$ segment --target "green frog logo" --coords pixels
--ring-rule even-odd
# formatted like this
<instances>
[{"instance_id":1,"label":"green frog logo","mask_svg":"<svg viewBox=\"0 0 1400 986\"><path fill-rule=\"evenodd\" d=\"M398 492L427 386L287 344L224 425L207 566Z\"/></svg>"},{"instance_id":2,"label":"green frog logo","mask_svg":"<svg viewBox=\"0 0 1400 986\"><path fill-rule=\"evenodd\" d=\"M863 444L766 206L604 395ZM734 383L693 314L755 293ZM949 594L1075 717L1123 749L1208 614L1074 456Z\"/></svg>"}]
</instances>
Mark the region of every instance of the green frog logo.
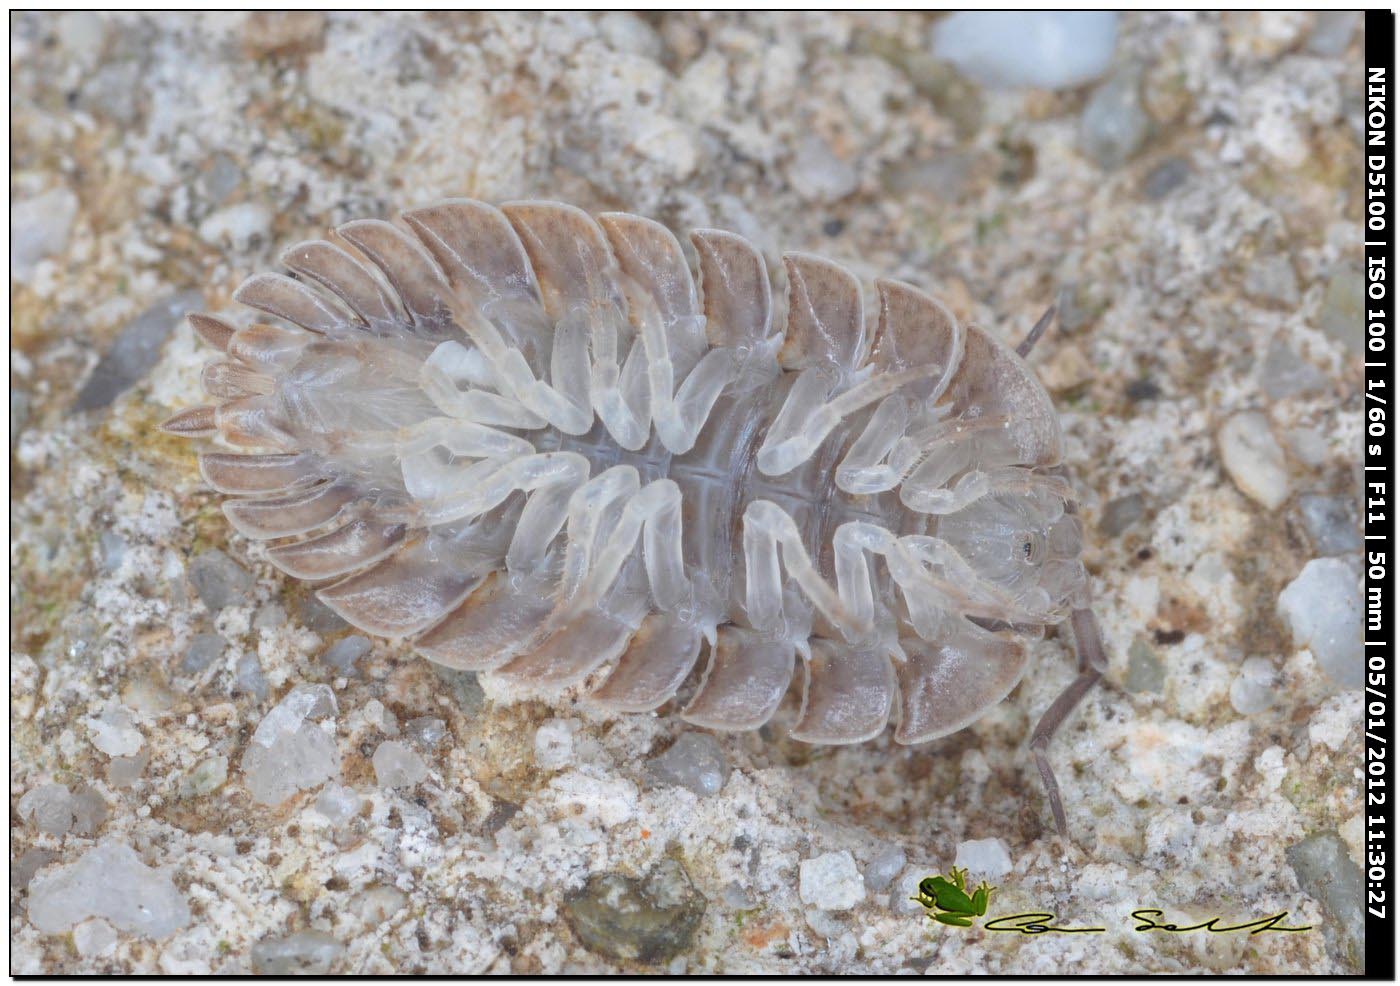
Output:
<instances>
[{"instance_id":1,"label":"green frog logo","mask_svg":"<svg viewBox=\"0 0 1400 986\"><path fill-rule=\"evenodd\" d=\"M940 876L926 878L920 882L918 896L911 898L927 910L927 916L942 924L960 927L972 927L974 918L986 915L990 897L995 889L984 881L969 895L967 888L967 869L951 867L947 878Z\"/></svg>"}]
</instances>

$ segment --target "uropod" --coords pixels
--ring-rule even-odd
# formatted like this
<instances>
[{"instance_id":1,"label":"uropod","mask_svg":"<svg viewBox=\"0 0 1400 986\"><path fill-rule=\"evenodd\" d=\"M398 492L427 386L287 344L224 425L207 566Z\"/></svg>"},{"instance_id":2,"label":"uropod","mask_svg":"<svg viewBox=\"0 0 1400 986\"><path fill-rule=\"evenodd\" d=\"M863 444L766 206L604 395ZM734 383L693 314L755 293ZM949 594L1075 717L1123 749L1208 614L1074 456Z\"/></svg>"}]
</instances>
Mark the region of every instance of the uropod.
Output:
<instances>
[{"instance_id":1,"label":"uropod","mask_svg":"<svg viewBox=\"0 0 1400 986\"><path fill-rule=\"evenodd\" d=\"M399 222L356 220L283 253L287 274L254 274L233 298L273 319L239 326L211 315L191 315L194 331L223 354L202 372L212 403L179 412L162 426L175 434L219 439L198 461L234 529L267 544L267 559L288 575L319 584L318 597L358 629L407 640L430 661L544 687L582 686L583 700L621 713L657 710L703 665L681 719L715 730L754 730L771 719L801 666L802 700L792 737L813 744L861 743L893 724L897 743L918 744L964 728L1008 695L1027 668L1026 638L1068 620L1077 645L1078 675L1036 725L1030 744L1061 836L1066 819L1046 751L1053 733L1106 668L1090 601L1074 493L1061 466L1062 434L1048 394L1023 359L1053 317L1049 312L1014 351L907 283L876 280L877 311L867 319L860 280L832 261L800 252L784 255L786 316L777 318L767 265L752 242L720 230L693 231L698 283L678 239L663 225L628 213L590 214L567 204L531 200L501 206L459 198L402 213Z\"/></svg>"}]
</instances>

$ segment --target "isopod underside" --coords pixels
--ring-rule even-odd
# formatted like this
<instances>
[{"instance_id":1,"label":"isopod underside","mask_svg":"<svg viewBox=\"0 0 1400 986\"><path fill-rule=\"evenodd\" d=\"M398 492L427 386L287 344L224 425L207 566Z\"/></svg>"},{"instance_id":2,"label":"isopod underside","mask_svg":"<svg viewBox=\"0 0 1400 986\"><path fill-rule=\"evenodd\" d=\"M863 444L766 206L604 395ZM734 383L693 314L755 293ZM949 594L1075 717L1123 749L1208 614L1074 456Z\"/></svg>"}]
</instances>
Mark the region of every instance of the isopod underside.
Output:
<instances>
[{"instance_id":1,"label":"isopod underside","mask_svg":"<svg viewBox=\"0 0 1400 986\"><path fill-rule=\"evenodd\" d=\"M679 240L663 225L626 213L592 216L570 205L532 200L495 206L460 198L403 213L398 223L361 219L284 252L285 273L254 274L233 298L270 318L241 325L209 314L190 317L197 334L223 354L202 372L211 403L175 414L165 430L219 440L198 462L237 531L267 544L267 559L286 574L317 584L320 599L360 630L410 641L430 661L546 687L582 686L585 700L618 712L649 712L671 701L705 654L701 681L678 715L711 730L754 730L774 716L800 664L803 696L792 737L817 745L868 741L893 722L896 742L920 744L963 728L1004 698L1027 670L1027 637L1068 621L1077 643L1078 674L1034 728L1030 743L1061 836L1067 823L1046 751L1054 732L1106 668L1090 603L1073 491L1062 468L1062 433L1049 397L1023 358L1051 320L1048 314L1015 351L909 284L878 279L870 319L860 281L844 267L804 252L782 257L787 291L775 304L766 260L749 240L715 229L691 233L699 284Z\"/></svg>"}]
</instances>

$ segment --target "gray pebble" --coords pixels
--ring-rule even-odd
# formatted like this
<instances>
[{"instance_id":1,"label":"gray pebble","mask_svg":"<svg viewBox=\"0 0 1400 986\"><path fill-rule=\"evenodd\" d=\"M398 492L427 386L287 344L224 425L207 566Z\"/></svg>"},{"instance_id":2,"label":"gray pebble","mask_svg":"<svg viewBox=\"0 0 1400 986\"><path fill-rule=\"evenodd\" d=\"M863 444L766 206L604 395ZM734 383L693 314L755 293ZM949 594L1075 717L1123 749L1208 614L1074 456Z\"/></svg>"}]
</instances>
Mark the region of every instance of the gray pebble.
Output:
<instances>
[{"instance_id":1,"label":"gray pebble","mask_svg":"<svg viewBox=\"0 0 1400 986\"><path fill-rule=\"evenodd\" d=\"M99 538L99 546L101 553L101 563L103 571L110 573L119 569L126 552L127 546L125 540L119 535L110 531L104 531Z\"/></svg>"},{"instance_id":2,"label":"gray pebble","mask_svg":"<svg viewBox=\"0 0 1400 986\"><path fill-rule=\"evenodd\" d=\"M201 177L201 181L207 201L214 206L221 205L243 180L243 171L235 160L226 154L219 152L213 155Z\"/></svg>"},{"instance_id":3,"label":"gray pebble","mask_svg":"<svg viewBox=\"0 0 1400 986\"><path fill-rule=\"evenodd\" d=\"M371 759L379 786L386 788L400 788L411 787L427 779L429 775L428 767L417 753L408 745L395 740L387 740L379 745Z\"/></svg>"},{"instance_id":4,"label":"gray pebble","mask_svg":"<svg viewBox=\"0 0 1400 986\"><path fill-rule=\"evenodd\" d=\"M1032 87L1055 90L1081 86L1101 76L1111 61L1118 34L1119 13L1104 11L978 11L956 11L935 22L931 30L931 47L935 55L953 62L962 72L986 86L996 88Z\"/></svg>"},{"instance_id":5,"label":"gray pebble","mask_svg":"<svg viewBox=\"0 0 1400 986\"><path fill-rule=\"evenodd\" d=\"M1365 683L1365 655L1360 632L1364 603L1361 586L1360 555L1340 557L1325 557L1310 560L1295 579L1287 585L1278 597L1278 611L1290 628L1295 645L1308 648L1327 677L1342 688L1360 689Z\"/></svg>"},{"instance_id":6,"label":"gray pebble","mask_svg":"<svg viewBox=\"0 0 1400 986\"><path fill-rule=\"evenodd\" d=\"M1341 495L1317 494L1304 494L1298 497L1297 504L1304 525L1314 544L1317 554L1321 556L1333 556L1361 550L1363 544L1360 520L1356 512L1356 504L1352 497Z\"/></svg>"},{"instance_id":7,"label":"gray pebble","mask_svg":"<svg viewBox=\"0 0 1400 986\"><path fill-rule=\"evenodd\" d=\"M218 633L201 633L194 637L186 651L180 666L181 673L190 676L199 674L221 658L227 646L227 641Z\"/></svg>"},{"instance_id":8,"label":"gray pebble","mask_svg":"<svg viewBox=\"0 0 1400 986\"><path fill-rule=\"evenodd\" d=\"M28 392L12 385L10 393L10 442L13 447L19 436L27 425L30 417L31 399Z\"/></svg>"},{"instance_id":9,"label":"gray pebble","mask_svg":"<svg viewBox=\"0 0 1400 986\"><path fill-rule=\"evenodd\" d=\"M826 142L814 134L808 134L798 142L794 156L788 167L788 173L793 189L806 200L831 202L844 198L856 190L859 183L859 176L854 167L837 156Z\"/></svg>"},{"instance_id":10,"label":"gray pebble","mask_svg":"<svg viewBox=\"0 0 1400 986\"><path fill-rule=\"evenodd\" d=\"M907 870L895 880L889 899L890 910L897 915L912 915L925 913L925 909L914 899L917 895L920 881L924 876L931 875L916 868Z\"/></svg>"},{"instance_id":11,"label":"gray pebble","mask_svg":"<svg viewBox=\"0 0 1400 986\"><path fill-rule=\"evenodd\" d=\"M1290 492L1290 476L1287 458L1275 435L1269 416L1261 411L1242 411L1234 414L1225 420L1217 434L1219 461L1235 485L1241 492L1269 510L1275 510L1287 500Z\"/></svg>"},{"instance_id":12,"label":"gray pebble","mask_svg":"<svg viewBox=\"0 0 1400 986\"><path fill-rule=\"evenodd\" d=\"M1187 181L1192 172L1189 162L1182 158L1173 157L1163 161L1151 170L1143 181L1142 190L1145 197L1153 201L1160 201Z\"/></svg>"},{"instance_id":13,"label":"gray pebble","mask_svg":"<svg viewBox=\"0 0 1400 986\"><path fill-rule=\"evenodd\" d=\"M73 825L73 808L71 796L66 786L56 783L47 783L35 787L20 798L17 805L18 814L40 831L55 836L64 836Z\"/></svg>"},{"instance_id":14,"label":"gray pebble","mask_svg":"<svg viewBox=\"0 0 1400 986\"><path fill-rule=\"evenodd\" d=\"M96 834L107 815L107 807L105 799L96 789L83 782L74 789L71 800L71 806L74 820L72 830L75 834L90 837Z\"/></svg>"},{"instance_id":15,"label":"gray pebble","mask_svg":"<svg viewBox=\"0 0 1400 986\"><path fill-rule=\"evenodd\" d=\"M889 885L905 867L907 860L906 852L901 848L896 846L884 849L875 855L865 867L863 877L867 889L873 892L882 890Z\"/></svg>"},{"instance_id":16,"label":"gray pebble","mask_svg":"<svg viewBox=\"0 0 1400 986\"><path fill-rule=\"evenodd\" d=\"M143 749L132 755L112 757L107 769L107 781L113 788L127 788L133 786L141 777L149 761L149 752Z\"/></svg>"},{"instance_id":17,"label":"gray pebble","mask_svg":"<svg viewBox=\"0 0 1400 986\"><path fill-rule=\"evenodd\" d=\"M666 962L689 948L705 909L705 900L697 893L685 869L676 861L667 857L641 879L636 879L614 873L594 874L585 886L566 900L562 913L578 940L586 949L610 958L652 965Z\"/></svg>"},{"instance_id":18,"label":"gray pebble","mask_svg":"<svg viewBox=\"0 0 1400 986\"><path fill-rule=\"evenodd\" d=\"M1270 709L1277 702L1282 678L1268 658L1252 657L1243 662L1229 689L1229 699L1233 708L1243 716L1257 715Z\"/></svg>"},{"instance_id":19,"label":"gray pebble","mask_svg":"<svg viewBox=\"0 0 1400 986\"><path fill-rule=\"evenodd\" d=\"M689 732L683 734L662 754L649 764L650 773L660 783L684 787L701 796L712 795L719 792L727 779L729 769L721 746L713 736L707 733Z\"/></svg>"},{"instance_id":20,"label":"gray pebble","mask_svg":"<svg viewBox=\"0 0 1400 986\"><path fill-rule=\"evenodd\" d=\"M434 663L430 667L446 685L461 711L470 719L478 713L485 703L485 695L475 672L451 669Z\"/></svg>"},{"instance_id":21,"label":"gray pebble","mask_svg":"<svg viewBox=\"0 0 1400 986\"><path fill-rule=\"evenodd\" d=\"M353 635L338 640L323 652L320 659L334 669L338 675L349 676L357 673L355 666L360 659L370 652L372 644L365 636Z\"/></svg>"},{"instance_id":22,"label":"gray pebble","mask_svg":"<svg viewBox=\"0 0 1400 986\"><path fill-rule=\"evenodd\" d=\"M1081 121L1081 140L1087 153L1105 169L1119 168L1141 148L1149 133L1149 121L1139 98L1140 79L1136 71L1124 70L1114 74L1097 88L1086 104Z\"/></svg>"},{"instance_id":23,"label":"gray pebble","mask_svg":"<svg viewBox=\"0 0 1400 986\"><path fill-rule=\"evenodd\" d=\"M234 693L250 695L259 703L265 701L269 693L269 686L256 655L250 653L242 656L237 663L233 688Z\"/></svg>"},{"instance_id":24,"label":"gray pebble","mask_svg":"<svg viewBox=\"0 0 1400 986\"><path fill-rule=\"evenodd\" d=\"M1319 328L1348 347L1355 354L1360 355L1364 352L1363 325L1365 311L1364 280L1361 270L1347 265L1335 270L1327 282L1318 319Z\"/></svg>"},{"instance_id":25,"label":"gray pebble","mask_svg":"<svg viewBox=\"0 0 1400 986\"><path fill-rule=\"evenodd\" d=\"M1291 307L1298 303L1300 295L1296 273L1287 256L1275 252L1256 258L1245 271L1244 286L1245 293L1258 301L1283 307Z\"/></svg>"},{"instance_id":26,"label":"gray pebble","mask_svg":"<svg viewBox=\"0 0 1400 986\"><path fill-rule=\"evenodd\" d=\"M123 129L132 127L141 119L144 104L148 101L146 95L147 74L139 61L123 61L103 65L81 88L81 104L96 117L107 121Z\"/></svg>"},{"instance_id":27,"label":"gray pebble","mask_svg":"<svg viewBox=\"0 0 1400 986\"><path fill-rule=\"evenodd\" d=\"M46 258L59 255L67 246L73 222L78 213L79 201L72 191L60 186L49 190L33 198L13 201L11 205L10 274L12 282L28 283L38 263Z\"/></svg>"},{"instance_id":28,"label":"gray pebble","mask_svg":"<svg viewBox=\"0 0 1400 986\"><path fill-rule=\"evenodd\" d=\"M333 964L345 951L344 945L327 933L315 930L305 930L283 938L266 939L254 945L251 951L251 961L253 972L258 975L326 975Z\"/></svg>"},{"instance_id":29,"label":"gray pebble","mask_svg":"<svg viewBox=\"0 0 1400 986\"><path fill-rule=\"evenodd\" d=\"M1345 843L1336 832L1331 831L1312 835L1286 850L1286 857L1294 871L1301 889L1316 900L1333 920L1324 924L1323 931L1330 943L1357 967L1361 965L1364 946L1364 926L1361 901L1363 897L1363 873L1348 852Z\"/></svg>"},{"instance_id":30,"label":"gray pebble","mask_svg":"<svg viewBox=\"0 0 1400 986\"><path fill-rule=\"evenodd\" d=\"M10 886L13 891L21 891L26 889L38 870L47 865L55 859L57 854L48 850L34 848L27 850L11 863L10 872Z\"/></svg>"},{"instance_id":31,"label":"gray pebble","mask_svg":"<svg viewBox=\"0 0 1400 986\"><path fill-rule=\"evenodd\" d=\"M315 803L315 810L334 825L342 825L357 814L363 802L359 795L352 790L333 782L327 784L322 790Z\"/></svg>"},{"instance_id":32,"label":"gray pebble","mask_svg":"<svg viewBox=\"0 0 1400 986\"><path fill-rule=\"evenodd\" d=\"M721 901L727 909L737 911L750 910L757 906L757 903L745 888L736 881L730 881L723 889L721 893Z\"/></svg>"},{"instance_id":33,"label":"gray pebble","mask_svg":"<svg viewBox=\"0 0 1400 986\"><path fill-rule=\"evenodd\" d=\"M209 610L216 613L228 606L246 603L254 584L253 576L225 553L217 549L209 549L196 556L190 563L188 577L191 587Z\"/></svg>"},{"instance_id":34,"label":"gray pebble","mask_svg":"<svg viewBox=\"0 0 1400 986\"><path fill-rule=\"evenodd\" d=\"M925 193L935 190L944 200L955 201L971 187L976 177L975 160L972 155L953 152L937 154L930 158L904 158L892 162L882 174L882 183L887 190L899 196Z\"/></svg>"},{"instance_id":35,"label":"gray pebble","mask_svg":"<svg viewBox=\"0 0 1400 986\"><path fill-rule=\"evenodd\" d=\"M178 788L179 796L183 799L198 798L213 792L223 785L227 779L228 759L222 755L216 755L199 763L181 778Z\"/></svg>"},{"instance_id":36,"label":"gray pebble","mask_svg":"<svg viewBox=\"0 0 1400 986\"><path fill-rule=\"evenodd\" d=\"M1129 692L1138 693L1150 692L1159 694L1163 691L1165 679L1165 667L1159 657L1141 638L1136 638L1128 649L1129 667L1124 686Z\"/></svg>"},{"instance_id":37,"label":"gray pebble","mask_svg":"<svg viewBox=\"0 0 1400 986\"><path fill-rule=\"evenodd\" d=\"M1269 343L1260 366L1259 375L1260 385L1267 395L1278 400L1321 390L1328 385L1328 378L1312 364L1294 352L1281 337L1275 336Z\"/></svg>"},{"instance_id":38,"label":"gray pebble","mask_svg":"<svg viewBox=\"0 0 1400 986\"><path fill-rule=\"evenodd\" d=\"M152 868L125 842L107 839L89 848L69 864L49 867L34 877L29 886L28 917L32 926L44 934L56 934L69 931L90 916L104 919L120 931L156 939L164 938L190 922L191 914L185 895L172 882L171 871Z\"/></svg>"},{"instance_id":39,"label":"gray pebble","mask_svg":"<svg viewBox=\"0 0 1400 986\"><path fill-rule=\"evenodd\" d=\"M99 361L73 403L73 410L80 412L107 407L122 393L147 375L157 362L164 342L180 318L203 305L203 297L200 291L188 290L167 297L153 305L135 319L124 329Z\"/></svg>"},{"instance_id":40,"label":"gray pebble","mask_svg":"<svg viewBox=\"0 0 1400 986\"><path fill-rule=\"evenodd\" d=\"M1309 53L1326 57L1336 57L1344 53L1362 19L1360 12L1351 10L1318 11L1314 25L1306 43L1306 48Z\"/></svg>"},{"instance_id":41,"label":"gray pebble","mask_svg":"<svg viewBox=\"0 0 1400 986\"><path fill-rule=\"evenodd\" d=\"M1100 532L1110 538L1117 537L1141 519L1145 513L1145 500L1142 494L1136 492L1112 500L1105 504L1098 526Z\"/></svg>"}]
</instances>

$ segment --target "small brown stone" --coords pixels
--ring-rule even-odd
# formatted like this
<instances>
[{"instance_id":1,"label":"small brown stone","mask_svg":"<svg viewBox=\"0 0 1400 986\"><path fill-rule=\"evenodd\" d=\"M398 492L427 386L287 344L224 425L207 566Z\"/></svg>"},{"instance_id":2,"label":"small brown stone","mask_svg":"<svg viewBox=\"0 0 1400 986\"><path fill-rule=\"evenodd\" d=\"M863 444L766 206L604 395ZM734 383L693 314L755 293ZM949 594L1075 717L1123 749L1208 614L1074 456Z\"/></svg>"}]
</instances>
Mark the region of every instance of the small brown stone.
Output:
<instances>
[{"instance_id":1,"label":"small brown stone","mask_svg":"<svg viewBox=\"0 0 1400 986\"><path fill-rule=\"evenodd\" d=\"M291 56L306 54L321 49L326 21L324 13L313 11L259 11L250 14L244 23L242 33L243 45L250 57Z\"/></svg>"}]
</instances>

